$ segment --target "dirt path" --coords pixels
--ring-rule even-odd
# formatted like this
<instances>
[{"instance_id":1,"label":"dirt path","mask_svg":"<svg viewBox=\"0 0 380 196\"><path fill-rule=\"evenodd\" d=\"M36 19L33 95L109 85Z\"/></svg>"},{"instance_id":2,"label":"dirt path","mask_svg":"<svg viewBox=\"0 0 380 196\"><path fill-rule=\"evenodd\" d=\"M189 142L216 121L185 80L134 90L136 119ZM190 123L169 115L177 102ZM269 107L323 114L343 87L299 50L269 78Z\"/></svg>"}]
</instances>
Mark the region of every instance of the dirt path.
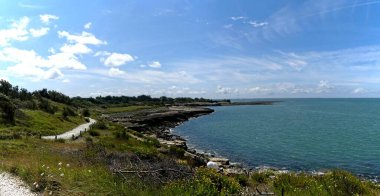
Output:
<instances>
[{"instance_id":1,"label":"dirt path","mask_svg":"<svg viewBox=\"0 0 380 196\"><path fill-rule=\"evenodd\" d=\"M66 139L64 140L72 139L73 135L75 136L73 137L78 137L81 133L82 131L82 133L89 130L90 125L96 123L96 120L89 118L90 122L80 125L72 130L56 136L55 135L51 136L42 136L42 139L52 140L57 139Z\"/></svg>"},{"instance_id":2,"label":"dirt path","mask_svg":"<svg viewBox=\"0 0 380 196\"><path fill-rule=\"evenodd\" d=\"M7 173L1 173L1 170L0 172L0 196L37 196L38 194L31 192L28 186L20 179L19 178L14 176Z\"/></svg>"}]
</instances>

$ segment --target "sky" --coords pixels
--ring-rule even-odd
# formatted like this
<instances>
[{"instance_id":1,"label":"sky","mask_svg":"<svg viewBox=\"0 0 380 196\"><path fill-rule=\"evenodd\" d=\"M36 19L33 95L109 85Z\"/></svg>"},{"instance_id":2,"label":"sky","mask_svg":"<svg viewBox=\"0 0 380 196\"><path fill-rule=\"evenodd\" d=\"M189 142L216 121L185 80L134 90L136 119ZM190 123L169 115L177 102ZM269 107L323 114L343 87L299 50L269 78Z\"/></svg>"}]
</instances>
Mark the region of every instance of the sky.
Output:
<instances>
[{"instance_id":1,"label":"sky","mask_svg":"<svg viewBox=\"0 0 380 196\"><path fill-rule=\"evenodd\" d=\"M267 0L263 1L231 0L169 0L165 1L153 0L98 0L88 1L68 0L62 1L54 0L0 0L0 78L25 88L31 91L46 88L60 91L70 96L90 97L111 95L116 96L120 95L133 96L144 94L153 96L223 98L264 98L353 97L380 97L380 0Z\"/></svg>"}]
</instances>

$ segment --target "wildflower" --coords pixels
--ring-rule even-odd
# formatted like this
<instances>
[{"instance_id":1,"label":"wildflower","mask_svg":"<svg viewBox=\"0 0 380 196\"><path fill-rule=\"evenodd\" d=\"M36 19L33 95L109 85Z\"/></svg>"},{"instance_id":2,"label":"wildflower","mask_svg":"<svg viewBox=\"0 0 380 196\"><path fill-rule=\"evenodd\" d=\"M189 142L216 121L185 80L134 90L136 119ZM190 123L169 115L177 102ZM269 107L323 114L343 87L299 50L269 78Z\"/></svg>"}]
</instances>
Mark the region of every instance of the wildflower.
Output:
<instances>
[{"instance_id":1,"label":"wildflower","mask_svg":"<svg viewBox=\"0 0 380 196\"><path fill-rule=\"evenodd\" d=\"M66 167L70 167L70 164L66 164Z\"/></svg>"},{"instance_id":2,"label":"wildflower","mask_svg":"<svg viewBox=\"0 0 380 196\"><path fill-rule=\"evenodd\" d=\"M64 175L64 173L61 173L60 176L63 177Z\"/></svg>"},{"instance_id":3,"label":"wildflower","mask_svg":"<svg viewBox=\"0 0 380 196\"><path fill-rule=\"evenodd\" d=\"M37 184L36 183L35 188L38 188L40 186Z\"/></svg>"},{"instance_id":4,"label":"wildflower","mask_svg":"<svg viewBox=\"0 0 380 196\"><path fill-rule=\"evenodd\" d=\"M44 173L41 173L40 176L44 176Z\"/></svg>"},{"instance_id":5,"label":"wildflower","mask_svg":"<svg viewBox=\"0 0 380 196\"><path fill-rule=\"evenodd\" d=\"M61 167L57 170L61 170L62 168Z\"/></svg>"},{"instance_id":6,"label":"wildflower","mask_svg":"<svg viewBox=\"0 0 380 196\"><path fill-rule=\"evenodd\" d=\"M59 162L58 165L61 166L62 164L62 162Z\"/></svg>"},{"instance_id":7,"label":"wildflower","mask_svg":"<svg viewBox=\"0 0 380 196\"><path fill-rule=\"evenodd\" d=\"M91 170L88 170L89 173L91 173Z\"/></svg>"},{"instance_id":8,"label":"wildflower","mask_svg":"<svg viewBox=\"0 0 380 196\"><path fill-rule=\"evenodd\" d=\"M51 191L50 190L49 195L52 195L53 192Z\"/></svg>"},{"instance_id":9,"label":"wildflower","mask_svg":"<svg viewBox=\"0 0 380 196\"><path fill-rule=\"evenodd\" d=\"M45 166L45 165L46 164L42 165L42 168L46 167Z\"/></svg>"},{"instance_id":10,"label":"wildflower","mask_svg":"<svg viewBox=\"0 0 380 196\"><path fill-rule=\"evenodd\" d=\"M35 186L37 183L38 182L34 182L33 185Z\"/></svg>"}]
</instances>

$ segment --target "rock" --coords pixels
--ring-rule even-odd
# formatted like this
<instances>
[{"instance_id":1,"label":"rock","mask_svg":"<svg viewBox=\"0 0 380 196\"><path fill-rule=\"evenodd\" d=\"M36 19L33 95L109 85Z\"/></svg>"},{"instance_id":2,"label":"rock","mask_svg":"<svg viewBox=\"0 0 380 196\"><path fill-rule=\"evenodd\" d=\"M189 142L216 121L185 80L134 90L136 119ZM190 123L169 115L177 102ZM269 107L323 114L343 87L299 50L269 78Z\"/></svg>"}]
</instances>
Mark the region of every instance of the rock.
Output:
<instances>
[{"instance_id":1,"label":"rock","mask_svg":"<svg viewBox=\"0 0 380 196\"><path fill-rule=\"evenodd\" d=\"M212 157L208 159L210 160L208 161L219 163L217 164L224 165L229 165L229 160L225 158Z\"/></svg>"},{"instance_id":2,"label":"rock","mask_svg":"<svg viewBox=\"0 0 380 196\"><path fill-rule=\"evenodd\" d=\"M228 168L224 169L224 173L228 175L229 174L244 174L247 172L243 169L241 168L237 168L231 167L233 168Z\"/></svg>"},{"instance_id":3,"label":"rock","mask_svg":"<svg viewBox=\"0 0 380 196\"><path fill-rule=\"evenodd\" d=\"M184 154L184 156L189 158L194 161L196 165L205 165L207 164L207 160L203 157L196 154L192 153L186 151Z\"/></svg>"},{"instance_id":4,"label":"rock","mask_svg":"<svg viewBox=\"0 0 380 196\"><path fill-rule=\"evenodd\" d=\"M169 149L161 147L156 150L161 153L166 154L169 152Z\"/></svg>"},{"instance_id":5,"label":"rock","mask_svg":"<svg viewBox=\"0 0 380 196\"><path fill-rule=\"evenodd\" d=\"M210 162L207 162L207 167L210 168L218 170L219 168L218 164L212 161L208 161Z\"/></svg>"}]
</instances>

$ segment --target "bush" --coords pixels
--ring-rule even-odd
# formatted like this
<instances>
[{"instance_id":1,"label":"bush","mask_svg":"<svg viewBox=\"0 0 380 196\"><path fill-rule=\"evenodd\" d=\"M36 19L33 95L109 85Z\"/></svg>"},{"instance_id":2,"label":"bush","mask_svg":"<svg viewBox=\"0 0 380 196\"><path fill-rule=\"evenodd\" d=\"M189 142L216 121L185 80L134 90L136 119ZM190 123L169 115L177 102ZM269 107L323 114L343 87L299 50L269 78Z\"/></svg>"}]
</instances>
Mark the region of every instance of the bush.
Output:
<instances>
[{"instance_id":1,"label":"bush","mask_svg":"<svg viewBox=\"0 0 380 196\"><path fill-rule=\"evenodd\" d=\"M121 130L123 131L117 131L115 135L115 136L117 139L128 140L130 137L125 130Z\"/></svg>"},{"instance_id":2,"label":"bush","mask_svg":"<svg viewBox=\"0 0 380 196\"><path fill-rule=\"evenodd\" d=\"M216 170L207 168L198 168L194 177L189 180L176 182L169 185L165 187L164 195L237 195L241 188L239 184L234 178L220 174Z\"/></svg>"},{"instance_id":3,"label":"bush","mask_svg":"<svg viewBox=\"0 0 380 196\"><path fill-rule=\"evenodd\" d=\"M71 116L77 116L76 112L70 107L64 107L63 109L63 113L62 113L64 117Z\"/></svg>"},{"instance_id":4,"label":"bush","mask_svg":"<svg viewBox=\"0 0 380 196\"><path fill-rule=\"evenodd\" d=\"M82 111L82 115L85 117L90 117L90 113L89 109L85 108L87 109L85 109Z\"/></svg>"},{"instance_id":5,"label":"bush","mask_svg":"<svg viewBox=\"0 0 380 196\"><path fill-rule=\"evenodd\" d=\"M58 107L54 106L52 106L50 102L47 100L43 98L42 99L41 97L40 102L38 106L40 109L51 114L53 114L58 111Z\"/></svg>"},{"instance_id":6,"label":"bush","mask_svg":"<svg viewBox=\"0 0 380 196\"><path fill-rule=\"evenodd\" d=\"M175 146L170 146L169 150L170 154L174 155L174 156L182 158L184 156L185 150L182 148Z\"/></svg>"},{"instance_id":7,"label":"bush","mask_svg":"<svg viewBox=\"0 0 380 196\"><path fill-rule=\"evenodd\" d=\"M5 95L1 93L0 94L0 107L3 113L2 116L3 120L4 120L8 123L14 124L15 122L15 114L16 108L12 101Z\"/></svg>"},{"instance_id":8,"label":"bush","mask_svg":"<svg viewBox=\"0 0 380 196\"><path fill-rule=\"evenodd\" d=\"M280 194L283 188L285 194L302 195L378 195L374 191L379 189L372 184L368 182L363 182L359 179L351 174L345 171L335 170L322 176L311 176L308 174L284 174L277 176L273 183L275 190L275 194Z\"/></svg>"},{"instance_id":9,"label":"bush","mask_svg":"<svg viewBox=\"0 0 380 196\"><path fill-rule=\"evenodd\" d=\"M98 131L94 130L89 130L89 134L92 136L96 136L94 137L99 136L100 136L100 133Z\"/></svg>"},{"instance_id":10,"label":"bush","mask_svg":"<svg viewBox=\"0 0 380 196\"><path fill-rule=\"evenodd\" d=\"M93 128L95 128L103 130L107 129L108 127L105 121L103 119L98 121L93 125Z\"/></svg>"}]
</instances>

